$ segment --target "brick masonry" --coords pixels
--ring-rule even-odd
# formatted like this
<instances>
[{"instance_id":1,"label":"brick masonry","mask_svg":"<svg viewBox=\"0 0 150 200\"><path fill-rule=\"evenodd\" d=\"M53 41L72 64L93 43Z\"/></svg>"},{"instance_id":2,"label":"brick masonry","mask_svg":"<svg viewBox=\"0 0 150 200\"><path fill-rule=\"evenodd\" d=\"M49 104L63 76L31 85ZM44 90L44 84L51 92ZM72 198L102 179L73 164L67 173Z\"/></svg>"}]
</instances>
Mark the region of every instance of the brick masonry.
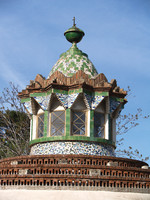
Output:
<instances>
[{"instance_id":1,"label":"brick masonry","mask_svg":"<svg viewBox=\"0 0 150 200\"><path fill-rule=\"evenodd\" d=\"M121 192L150 193L150 170L145 162L135 160L120 158L106 156L74 155L39 155L37 156L22 156L13 158L9 158L0 160L0 189L48 189L88 190L119 191ZM145 169L141 166L145 166Z\"/></svg>"}]
</instances>

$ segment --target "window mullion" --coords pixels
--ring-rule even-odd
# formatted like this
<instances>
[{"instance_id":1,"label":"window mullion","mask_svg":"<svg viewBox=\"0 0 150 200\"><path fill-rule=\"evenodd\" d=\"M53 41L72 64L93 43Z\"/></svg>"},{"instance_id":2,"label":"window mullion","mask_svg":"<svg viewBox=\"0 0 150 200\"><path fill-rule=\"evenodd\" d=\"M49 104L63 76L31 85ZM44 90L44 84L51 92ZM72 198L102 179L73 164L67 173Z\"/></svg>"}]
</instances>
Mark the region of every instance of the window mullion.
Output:
<instances>
[{"instance_id":1,"label":"window mullion","mask_svg":"<svg viewBox=\"0 0 150 200\"><path fill-rule=\"evenodd\" d=\"M72 134L75 135L85 135L85 127L86 129L85 125L86 127L85 120L85 112L81 111L73 111L72 114L73 112L72 123L72 132L73 130ZM75 118L77 119L74 119Z\"/></svg>"},{"instance_id":2,"label":"window mullion","mask_svg":"<svg viewBox=\"0 0 150 200\"><path fill-rule=\"evenodd\" d=\"M36 122L38 122L37 125L37 136L39 137L43 137L44 133L44 114L41 114L37 116L38 121Z\"/></svg>"},{"instance_id":3,"label":"window mullion","mask_svg":"<svg viewBox=\"0 0 150 200\"><path fill-rule=\"evenodd\" d=\"M65 116L64 118L65 112L66 111L53 111L51 114L51 136L58 136L62 135L60 136L64 135L65 121ZM55 118L52 122L53 115Z\"/></svg>"}]
</instances>

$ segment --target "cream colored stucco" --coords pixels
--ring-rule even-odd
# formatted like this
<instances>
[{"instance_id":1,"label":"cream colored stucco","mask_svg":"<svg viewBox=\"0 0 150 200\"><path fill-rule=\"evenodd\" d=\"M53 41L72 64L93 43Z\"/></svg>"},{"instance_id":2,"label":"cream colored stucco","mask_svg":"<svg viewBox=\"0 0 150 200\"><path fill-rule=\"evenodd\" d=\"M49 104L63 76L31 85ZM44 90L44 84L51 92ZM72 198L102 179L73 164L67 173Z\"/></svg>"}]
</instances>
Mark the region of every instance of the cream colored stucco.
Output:
<instances>
[{"instance_id":1,"label":"cream colored stucco","mask_svg":"<svg viewBox=\"0 0 150 200\"><path fill-rule=\"evenodd\" d=\"M150 194L132 193L115 192L95 191L79 191L59 190L0 190L0 200L45 200L150 200Z\"/></svg>"}]
</instances>

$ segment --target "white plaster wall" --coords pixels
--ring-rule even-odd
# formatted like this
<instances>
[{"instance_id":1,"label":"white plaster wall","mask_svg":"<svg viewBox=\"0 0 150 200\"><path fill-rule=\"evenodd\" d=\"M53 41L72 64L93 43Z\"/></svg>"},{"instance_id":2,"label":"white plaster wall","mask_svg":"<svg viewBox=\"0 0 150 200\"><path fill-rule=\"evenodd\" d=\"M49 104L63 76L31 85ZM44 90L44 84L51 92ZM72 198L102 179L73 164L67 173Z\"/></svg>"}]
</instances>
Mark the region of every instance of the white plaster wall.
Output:
<instances>
[{"instance_id":1,"label":"white plaster wall","mask_svg":"<svg viewBox=\"0 0 150 200\"><path fill-rule=\"evenodd\" d=\"M45 200L150 200L150 194L134 193L115 192L99 191L81 191L61 190L0 190L0 200L40 200L44 199Z\"/></svg>"},{"instance_id":2,"label":"white plaster wall","mask_svg":"<svg viewBox=\"0 0 150 200\"><path fill-rule=\"evenodd\" d=\"M38 112L37 115L35 115L33 115L33 130L32 135L33 133L32 137L32 141L33 140L37 138L37 116L38 115L41 114L42 114L45 112L41 109L40 108ZM30 133L31 135L31 132ZM31 136L30 135L30 137L31 137Z\"/></svg>"},{"instance_id":3,"label":"white plaster wall","mask_svg":"<svg viewBox=\"0 0 150 200\"><path fill-rule=\"evenodd\" d=\"M109 115L107 114L105 114L105 139L109 140L109 118L108 120Z\"/></svg>"},{"instance_id":4,"label":"white plaster wall","mask_svg":"<svg viewBox=\"0 0 150 200\"><path fill-rule=\"evenodd\" d=\"M37 114L43 114L45 112L41 109L40 108Z\"/></svg>"},{"instance_id":5,"label":"white plaster wall","mask_svg":"<svg viewBox=\"0 0 150 200\"><path fill-rule=\"evenodd\" d=\"M65 110L63 106L58 106L52 111L60 111Z\"/></svg>"},{"instance_id":6,"label":"white plaster wall","mask_svg":"<svg viewBox=\"0 0 150 200\"><path fill-rule=\"evenodd\" d=\"M30 142L32 139L32 134L31 136L32 132L32 127L33 119L30 119Z\"/></svg>"},{"instance_id":7,"label":"white plaster wall","mask_svg":"<svg viewBox=\"0 0 150 200\"><path fill-rule=\"evenodd\" d=\"M33 130L32 135L33 133L32 137L32 141L34 139L36 139L36 124L37 120L35 119L37 119L36 115L33 115Z\"/></svg>"},{"instance_id":8,"label":"white plaster wall","mask_svg":"<svg viewBox=\"0 0 150 200\"><path fill-rule=\"evenodd\" d=\"M90 110L88 110L87 113L87 136L90 137Z\"/></svg>"}]
</instances>

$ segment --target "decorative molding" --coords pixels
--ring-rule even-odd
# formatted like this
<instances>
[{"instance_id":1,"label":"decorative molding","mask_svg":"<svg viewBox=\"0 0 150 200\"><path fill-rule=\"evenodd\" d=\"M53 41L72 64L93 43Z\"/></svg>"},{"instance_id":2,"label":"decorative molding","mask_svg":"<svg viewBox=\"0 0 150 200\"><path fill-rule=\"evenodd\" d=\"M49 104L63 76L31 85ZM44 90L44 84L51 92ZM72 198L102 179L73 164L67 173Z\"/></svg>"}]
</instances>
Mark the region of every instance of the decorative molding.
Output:
<instances>
[{"instance_id":1,"label":"decorative molding","mask_svg":"<svg viewBox=\"0 0 150 200\"><path fill-rule=\"evenodd\" d=\"M65 91L69 91L73 89L81 89L79 88L89 89L94 92L108 92L117 97L119 97L123 98L126 96L127 92L122 89L118 88L120 87L115 87L118 89L114 89L114 81L109 83L106 78L104 74L99 74L94 78L89 78L89 76L81 70L78 70L72 77L68 77L61 73L60 71L56 71L47 79L38 74L35 79L34 81L30 81L30 85L27 86L25 90L23 90L17 95L22 99L24 99L29 97L35 93L38 97L38 94L43 93L51 92L52 89L60 89Z\"/></svg>"}]
</instances>

